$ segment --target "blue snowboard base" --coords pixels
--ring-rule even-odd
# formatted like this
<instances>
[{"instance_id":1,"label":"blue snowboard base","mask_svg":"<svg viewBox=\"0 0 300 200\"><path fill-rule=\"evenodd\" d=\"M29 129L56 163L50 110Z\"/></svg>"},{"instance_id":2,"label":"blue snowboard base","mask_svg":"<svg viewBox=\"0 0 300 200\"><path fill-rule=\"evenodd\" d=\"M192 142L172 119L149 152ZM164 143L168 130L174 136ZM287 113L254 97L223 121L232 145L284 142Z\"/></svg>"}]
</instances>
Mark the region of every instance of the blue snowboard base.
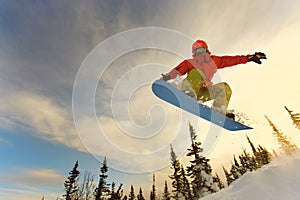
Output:
<instances>
[{"instance_id":1,"label":"blue snowboard base","mask_svg":"<svg viewBox=\"0 0 300 200\"><path fill-rule=\"evenodd\" d=\"M247 130L252 128L233 120L220 113L215 111L208 107L198 102L192 98L188 96L181 91L174 87L170 84L165 81L161 80L156 80L152 85L152 90L155 95L159 98L171 104L191 113L219 126L231 131Z\"/></svg>"}]
</instances>

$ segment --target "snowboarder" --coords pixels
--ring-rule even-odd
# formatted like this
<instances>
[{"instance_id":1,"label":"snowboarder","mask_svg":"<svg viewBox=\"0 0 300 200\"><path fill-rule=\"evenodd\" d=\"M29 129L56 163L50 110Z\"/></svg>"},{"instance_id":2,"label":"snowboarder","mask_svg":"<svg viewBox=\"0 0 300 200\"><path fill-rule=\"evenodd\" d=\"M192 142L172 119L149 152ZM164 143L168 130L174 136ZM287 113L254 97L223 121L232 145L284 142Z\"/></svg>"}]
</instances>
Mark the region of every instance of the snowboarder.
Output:
<instances>
[{"instance_id":1,"label":"snowboarder","mask_svg":"<svg viewBox=\"0 0 300 200\"><path fill-rule=\"evenodd\" d=\"M198 40L192 44L192 59L187 59L182 62L168 73L166 74L162 74L161 80L168 81L168 80L176 78L177 75L181 76L187 74L187 76L181 85L181 91L201 102L209 101L210 100L214 100L212 107L214 110L219 112L225 115L230 118L234 119L234 114L227 111L227 109L232 92L230 86L225 82L214 84L212 83L212 79L217 70L223 68L246 63L252 61L258 64L262 64L260 59L266 59L266 55L261 52L257 52L252 55L230 56L219 56L211 55L206 42L202 40Z\"/></svg>"}]
</instances>

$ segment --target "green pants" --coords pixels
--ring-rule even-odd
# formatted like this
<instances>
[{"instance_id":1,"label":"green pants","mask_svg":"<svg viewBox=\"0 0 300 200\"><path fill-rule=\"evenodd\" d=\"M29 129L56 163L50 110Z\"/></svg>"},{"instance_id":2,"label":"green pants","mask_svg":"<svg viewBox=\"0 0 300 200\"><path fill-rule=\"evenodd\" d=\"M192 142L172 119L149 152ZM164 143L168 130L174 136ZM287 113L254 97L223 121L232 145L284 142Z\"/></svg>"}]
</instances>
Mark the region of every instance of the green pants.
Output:
<instances>
[{"instance_id":1,"label":"green pants","mask_svg":"<svg viewBox=\"0 0 300 200\"><path fill-rule=\"evenodd\" d=\"M213 85L211 87L202 89L200 87L204 82L204 76L203 74L200 70L196 69L192 69L188 74L186 78L183 82L181 86L181 90L187 94L191 96L197 100L203 102L211 100L214 100L213 107L221 108L223 105L225 109L227 109L230 99L232 92L229 85L228 84L224 82Z\"/></svg>"}]
</instances>

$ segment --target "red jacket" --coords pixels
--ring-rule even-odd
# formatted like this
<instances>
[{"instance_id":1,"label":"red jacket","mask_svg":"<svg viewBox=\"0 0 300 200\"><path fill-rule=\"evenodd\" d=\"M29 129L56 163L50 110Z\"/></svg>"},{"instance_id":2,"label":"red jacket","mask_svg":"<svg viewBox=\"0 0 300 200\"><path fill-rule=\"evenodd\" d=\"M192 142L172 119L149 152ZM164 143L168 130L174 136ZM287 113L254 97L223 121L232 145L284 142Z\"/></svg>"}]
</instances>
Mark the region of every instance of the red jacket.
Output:
<instances>
[{"instance_id":1,"label":"red jacket","mask_svg":"<svg viewBox=\"0 0 300 200\"><path fill-rule=\"evenodd\" d=\"M192 57L194 58L185 60L182 62L172 70L169 73L171 79L174 79L177 75L183 75L187 73L191 70L195 68L199 69L203 72L205 80L206 86L211 86L212 82L211 81L213 77L217 70L223 68L240 64L244 64L248 62L248 56L216 56L208 54L205 55L198 56L194 56Z\"/></svg>"}]
</instances>

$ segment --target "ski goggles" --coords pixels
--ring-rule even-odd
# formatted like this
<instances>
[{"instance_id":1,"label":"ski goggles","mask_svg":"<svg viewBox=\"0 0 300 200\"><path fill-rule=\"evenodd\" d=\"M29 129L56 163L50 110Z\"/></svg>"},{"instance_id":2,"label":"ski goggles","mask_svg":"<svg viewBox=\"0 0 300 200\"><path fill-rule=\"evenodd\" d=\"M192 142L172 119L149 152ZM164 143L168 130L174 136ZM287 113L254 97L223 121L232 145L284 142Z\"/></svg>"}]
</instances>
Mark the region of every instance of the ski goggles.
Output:
<instances>
[{"instance_id":1,"label":"ski goggles","mask_svg":"<svg viewBox=\"0 0 300 200\"><path fill-rule=\"evenodd\" d=\"M198 48L194 50L193 50L192 54L193 52L193 55L202 55L207 53L207 49L205 47L201 47L199 48Z\"/></svg>"}]
</instances>

